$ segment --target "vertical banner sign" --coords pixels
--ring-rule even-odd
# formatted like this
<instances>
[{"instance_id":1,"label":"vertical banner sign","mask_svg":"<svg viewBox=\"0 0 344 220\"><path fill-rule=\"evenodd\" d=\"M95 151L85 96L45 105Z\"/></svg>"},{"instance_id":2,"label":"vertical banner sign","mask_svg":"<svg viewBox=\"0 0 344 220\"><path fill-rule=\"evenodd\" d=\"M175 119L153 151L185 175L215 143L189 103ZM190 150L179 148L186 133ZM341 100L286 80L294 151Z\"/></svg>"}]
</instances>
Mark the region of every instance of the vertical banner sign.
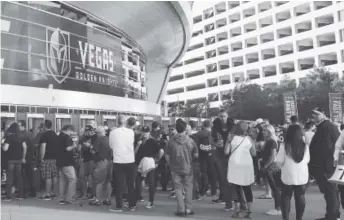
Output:
<instances>
[{"instance_id":1,"label":"vertical banner sign","mask_svg":"<svg viewBox=\"0 0 344 220\"><path fill-rule=\"evenodd\" d=\"M284 106L284 112L285 120L288 121L289 121L291 116L296 115L298 115L297 105L296 94L291 92L289 93L285 93L283 94Z\"/></svg>"},{"instance_id":2,"label":"vertical banner sign","mask_svg":"<svg viewBox=\"0 0 344 220\"><path fill-rule=\"evenodd\" d=\"M342 94L340 93L329 93L329 99L330 117L332 122L342 123L343 121L343 101Z\"/></svg>"}]
</instances>

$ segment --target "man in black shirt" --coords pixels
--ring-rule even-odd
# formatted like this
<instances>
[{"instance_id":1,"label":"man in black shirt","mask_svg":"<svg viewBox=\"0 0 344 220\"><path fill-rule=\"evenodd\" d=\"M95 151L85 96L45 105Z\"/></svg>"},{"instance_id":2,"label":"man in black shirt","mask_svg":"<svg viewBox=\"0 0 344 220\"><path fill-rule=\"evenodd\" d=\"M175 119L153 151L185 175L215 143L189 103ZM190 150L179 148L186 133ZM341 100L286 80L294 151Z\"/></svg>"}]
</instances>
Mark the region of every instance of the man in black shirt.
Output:
<instances>
[{"instance_id":1,"label":"man in black shirt","mask_svg":"<svg viewBox=\"0 0 344 220\"><path fill-rule=\"evenodd\" d=\"M328 181L328 180L333 174L335 170L334 163L334 156L335 144L340 134L336 126L331 123L326 117L324 112L321 108L317 108L312 111L312 117L317 127L316 132L313 137L309 148L310 152L310 157L309 168L310 173L315 179L321 191L324 195L326 203L326 218L319 218L322 220L335 220L340 218L340 213L339 209L340 207L338 190L336 184Z\"/></svg>"},{"instance_id":2,"label":"man in black shirt","mask_svg":"<svg viewBox=\"0 0 344 220\"><path fill-rule=\"evenodd\" d=\"M74 165L73 155L73 151L77 146L73 141L70 135L71 135L73 131L73 127L70 125L65 125L62 129L58 137L59 152L58 153L57 163L59 170L59 177L60 200L59 204L63 205L64 204L71 204L72 197L76 194L76 186L77 180ZM67 189L66 187L67 184Z\"/></svg>"},{"instance_id":3,"label":"man in black shirt","mask_svg":"<svg viewBox=\"0 0 344 220\"><path fill-rule=\"evenodd\" d=\"M42 178L45 182L46 186L45 185L46 194L39 198L45 200L50 200L55 197L55 193L58 188L58 175L56 163L58 146L58 139L56 133L52 129L52 122L49 120L45 120L45 127L46 131L41 135L40 140L40 156L41 172ZM51 189L54 188L54 191Z\"/></svg>"},{"instance_id":4,"label":"man in black shirt","mask_svg":"<svg viewBox=\"0 0 344 220\"><path fill-rule=\"evenodd\" d=\"M89 194L88 198L90 199L94 198L95 194L95 186L92 185L93 179L92 181L92 176L95 166L93 155L90 150L92 146L96 143L97 136L95 132L95 128L91 125L87 125L85 128L85 131L83 135L80 140L81 146L82 162L80 166L79 174L79 178L82 192L81 191L82 195L77 199L87 199L87 194Z\"/></svg>"},{"instance_id":5,"label":"man in black shirt","mask_svg":"<svg viewBox=\"0 0 344 220\"><path fill-rule=\"evenodd\" d=\"M25 142L27 146L26 163L22 166L23 175L24 195L27 196L31 196L36 197L36 190L34 184L33 177L33 173L34 153L34 147L33 135L32 133L27 131L26 128L26 121L22 120L18 122L19 126L21 139Z\"/></svg>"},{"instance_id":6,"label":"man in black shirt","mask_svg":"<svg viewBox=\"0 0 344 220\"><path fill-rule=\"evenodd\" d=\"M234 190L231 190L227 180L228 157L224 153L224 148L226 144L228 136L232 130L235 124L233 119L228 117L228 113L224 110L220 110L218 118L213 121L213 125L211 133L212 133L212 142L213 152L214 166L219 182L220 188L220 192L219 199L213 200L213 203L222 204L226 204L225 210L227 211L232 208L232 194L230 193Z\"/></svg>"},{"instance_id":7,"label":"man in black shirt","mask_svg":"<svg viewBox=\"0 0 344 220\"><path fill-rule=\"evenodd\" d=\"M103 202L104 205L111 205L111 201L112 187L111 185L113 169L113 153L110 147L109 142L109 138L106 134L105 127L98 127L96 130L97 136L98 134L97 140L93 146L91 146L91 151L94 155L95 164L95 168L93 174L93 179L96 186L96 199L90 202L90 205L100 206L101 204L100 200L103 189L103 185L106 189L106 198Z\"/></svg>"}]
</instances>

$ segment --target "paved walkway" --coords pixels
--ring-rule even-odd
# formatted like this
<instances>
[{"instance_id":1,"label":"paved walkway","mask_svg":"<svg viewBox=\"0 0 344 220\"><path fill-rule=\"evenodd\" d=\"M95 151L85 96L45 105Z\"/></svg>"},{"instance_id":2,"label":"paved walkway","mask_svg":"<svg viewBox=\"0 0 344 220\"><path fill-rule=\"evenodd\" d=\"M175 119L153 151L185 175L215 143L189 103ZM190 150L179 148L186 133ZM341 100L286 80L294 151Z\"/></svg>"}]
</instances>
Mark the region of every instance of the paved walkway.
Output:
<instances>
[{"instance_id":1,"label":"paved walkway","mask_svg":"<svg viewBox=\"0 0 344 220\"><path fill-rule=\"evenodd\" d=\"M99 207L90 207L87 200L83 204L63 206L57 204L57 200L51 201L42 201L35 199L29 199L21 201L14 201L9 203L1 202L1 220L8 220L76 220L74 219L91 220L101 219L104 220L110 219L131 220L152 220L177 219L173 214L176 208L176 204L174 199L168 198L168 193L158 192L156 196L156 203L154 209L148 210L144 208L145 203L138 204L138 210L134 212L112 213L108 211L108 207L103 206ZM231 212L222 211L223 206L211 204L211 198L208 197L194 203L194 208L196 215L190 219L211 220L217 220L230 219ZM323 196L318 192L317 187L313 186L307 191L306 199L307 205L304 220L311 220L324 215L325 208ZM273 208L273 200L254 200L253 217L254 220L268 220L281 219L281 217L268 216L264 214L267 210ZM264 192L260 189L254 189L255 196L261 195ZM294 207L292 211L291 219L295 219ZM344 219L344 214L341 218Z\"/></svg>"}]
</instances>

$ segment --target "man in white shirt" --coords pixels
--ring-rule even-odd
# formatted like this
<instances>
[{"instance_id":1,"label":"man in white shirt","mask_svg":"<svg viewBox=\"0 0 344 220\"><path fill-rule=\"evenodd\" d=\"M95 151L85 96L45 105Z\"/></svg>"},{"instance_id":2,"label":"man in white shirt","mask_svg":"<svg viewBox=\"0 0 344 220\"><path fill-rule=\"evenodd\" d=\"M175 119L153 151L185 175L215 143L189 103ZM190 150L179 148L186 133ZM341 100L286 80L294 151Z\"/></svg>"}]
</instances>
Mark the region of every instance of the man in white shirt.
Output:
<instances>
[{"instance_id":1,"label":"man in white shirt","mask_svg":"<svg viewBox=\"0 0 344 220\"><path fill-rule=\"evenodd\" d=\"M130 211L135 211L136 206L135 189L134 191L135 171L136 167L135 164L134 141L134 133L133 128L135 125L136 120L132 117L127 120L125 116L121 115L118 118L118 128L116 128L110 132L109 139L110 148L112 149L113 153L113 160L115 173L116 193L116 207L109 210L116 212L123 212L123 205L122 196L124 192L125 182L127 185L128 193L129 207Z\"/></svg>"}]
</instances>

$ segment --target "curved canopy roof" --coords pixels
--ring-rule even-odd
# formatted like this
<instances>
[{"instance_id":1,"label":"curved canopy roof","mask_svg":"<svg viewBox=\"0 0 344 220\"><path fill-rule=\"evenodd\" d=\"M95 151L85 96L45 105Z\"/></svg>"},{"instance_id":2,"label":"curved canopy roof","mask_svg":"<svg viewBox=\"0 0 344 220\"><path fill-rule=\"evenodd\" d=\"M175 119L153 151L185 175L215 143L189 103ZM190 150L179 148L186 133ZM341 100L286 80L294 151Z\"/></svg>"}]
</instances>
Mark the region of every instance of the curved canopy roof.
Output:
<instances>
[{"instance_id":1,"label":"curved canopy roof","mask_svg":"<svg viewBox=\"0 0 344 220\"><path fill-rule=\"evenodd\" d=\"M129 36L134 41L139 45L147 60L147 69L148 79L147 83L148 91L148 101L159 103L162 100L170 72L174 64L182 57L188 46L191 38L192 22L191 4L188 2L166 1L143 1L141 2L129 1L69 1L64 3L75 7L102 20L112 26L119 29Z\"/></svg>"}]
</instances>

